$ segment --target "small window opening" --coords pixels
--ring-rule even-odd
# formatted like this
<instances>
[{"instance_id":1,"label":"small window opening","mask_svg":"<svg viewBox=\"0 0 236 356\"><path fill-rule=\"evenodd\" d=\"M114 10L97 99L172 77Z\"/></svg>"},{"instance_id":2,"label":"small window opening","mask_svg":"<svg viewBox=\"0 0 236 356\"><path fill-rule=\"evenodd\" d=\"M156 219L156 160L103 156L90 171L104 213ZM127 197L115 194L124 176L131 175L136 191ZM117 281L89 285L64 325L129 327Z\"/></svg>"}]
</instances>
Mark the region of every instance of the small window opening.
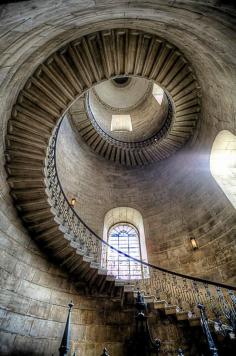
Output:
<instances>
[{"instance_id":1,"label":"small window opening","mask_svg":"<svg viewBox=\"0 0 236 356\"><path fill-rule=\"evenodd\" d=\"M236 136L226 130L222 130L216 137L213 144L211 153L210 158L210 170L212 175L218 184L232 204L236 209Z\"/></svg>"},{"instance_id":2,"label":"small window opening","mask_svg":"<svg viewBox=\"0 0 236 356\"><path fill-rule=\"evenodd\" d=\"M163 89L156 84L154 82L153 89L152 93L155 98L159 104L160 105L162 104L164 92Z\"/></svg>"},{"instance_id":3,"label":"small window opening","mask_svg":"<svg viewBox=\"0 0 236 356\"><path fill-rule=\"evenodd\" d=\"M111 126L111 131L122 132L131 132L132 130L132 125L131 116L129 115L112 115Z\"/></svg>"}]
</instances>

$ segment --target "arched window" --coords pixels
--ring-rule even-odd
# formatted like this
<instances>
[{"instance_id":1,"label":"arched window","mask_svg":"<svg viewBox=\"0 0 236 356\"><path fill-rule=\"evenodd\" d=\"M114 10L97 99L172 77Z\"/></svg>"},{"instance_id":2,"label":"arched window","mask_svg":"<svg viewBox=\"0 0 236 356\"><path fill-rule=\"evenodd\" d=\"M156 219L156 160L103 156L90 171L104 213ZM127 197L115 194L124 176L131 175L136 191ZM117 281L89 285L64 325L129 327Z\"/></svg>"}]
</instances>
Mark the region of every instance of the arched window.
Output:
<instances>
[{"instance_id":1,"label":"arched window","mask_svg":"<svg viewBox=\"0 0 236 356\"><path fill-rule=\"evenodd\" d=\"M226 130L222 130L216 137L213 144L210 159L210 167L211 173L214 178L227 197L236 209L236 136Z\"/></svg>"},{"instance_id":2,"label":"arched window","mask_svg":"<svg viewBox=\"0 0 236 356\"><path fill-rule=\"evenodd\" d=\"M104 221L104 233L103 237L105 241L109 243L109 245L115 248L115 250L105 245L103 246L102 259L102 267L107 269L108 274L114 276L118 279L124 280L147 278L149 277L148 267L140 263L117 252L116 250L122 251L133 258L147 262L147 256L143 222L141 214L135 209L124 207L118 207L120 208L111 209L106 215Z\"/></svg>"},{"instance_id":3,"label":"arched window","mask_svg":"<svg viewBox=\"0 0 236 356\"><path fill-rule=\"evenodd\" d=\"M126 223L119 223L110 228L108 235L108 243L112 246L121 251L131 256L140 260L141 256L140 251L140 246L139 235L137 229L133 225ZM116 276L120 279L138 279L142 277L141 270L141 264L138 263L131 259L129 259L122 255L111 249L108 249L107 256L107 267L108 273Z\"/></svg>"}]
</instances>

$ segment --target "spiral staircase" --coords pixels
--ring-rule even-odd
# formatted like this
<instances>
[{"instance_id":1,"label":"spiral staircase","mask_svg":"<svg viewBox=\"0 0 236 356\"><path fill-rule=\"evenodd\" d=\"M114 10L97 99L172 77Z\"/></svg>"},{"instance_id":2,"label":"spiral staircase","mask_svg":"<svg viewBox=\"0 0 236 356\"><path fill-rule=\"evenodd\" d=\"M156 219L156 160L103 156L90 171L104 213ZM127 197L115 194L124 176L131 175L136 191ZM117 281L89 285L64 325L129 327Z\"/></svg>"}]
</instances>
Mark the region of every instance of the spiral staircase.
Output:
<instances>
[{"instance_id":1,"label":"spiral staircase","mask_svg":"<svg viewBox=\"0 0 236 356\"><path fill-rule=\"evenodd\" d=\"M199 118L200 104L200 90L193 71L184 57L174 46L151 34L131 29L116 29L99 32L85 36L71 43L49 57L46 62L41 64L22 89L14 106L9 122L6 143L6 167L10 189L21 219L31 235L53 260L65 269L80 291L90 294L109 297L122 303L132 302L134 296L138 290L143 291L146 300L154 310L161 310L167 315L174 315L180 321L187 320L191 326L200 324L200 315L196 304L201 303L206 306L208 317L213 320L221 320L222 324L232 326L236 319L234 287L228 286L175 273L134 259L136 263L141 264L143 269L149 269L149 278L128 282L116 280L114 276L108 275L106 269L101 267L101 256L104 243L107 249L111 248L82 221L70 204L63 190L57 173L56 148L58 134L64 113L77 98L76 104L82 113L79 127L86 142L98 153L104 156L114 157L115 161L133 166L146 164L166 158L182 147L190 139ZM97 83L120 75L139 76L152 80L162 86L169 96L171 110L169 116L171 121L146 145L131 148L125 151L119 143L98 132L85 112L86 104L85 91Z\"/></svg>"}]
</instances>

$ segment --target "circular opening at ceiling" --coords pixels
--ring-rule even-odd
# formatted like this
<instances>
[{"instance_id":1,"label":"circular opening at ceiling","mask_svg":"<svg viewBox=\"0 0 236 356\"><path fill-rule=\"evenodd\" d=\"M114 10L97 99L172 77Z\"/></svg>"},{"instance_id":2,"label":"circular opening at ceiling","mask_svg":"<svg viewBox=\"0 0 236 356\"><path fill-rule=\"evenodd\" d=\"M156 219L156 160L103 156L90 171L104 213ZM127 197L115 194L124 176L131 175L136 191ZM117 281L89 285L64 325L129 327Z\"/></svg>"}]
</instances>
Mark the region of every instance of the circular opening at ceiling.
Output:
<instances>
[{"instance_id":1,"label":"circular opening at ceiling","mask_svg":"<svg viewBox=\"0 0 236 356\"><path fill-rule=\"evenodd\" d=\"M112 139L123 143L138 142L142 142L151 139L152 143L155 137L164 126L168 126L167 122L169 110L169 101L163 89L152 81L145 78L126 76L120 76L100 83L92 88L88 93L86 104L88 115L91 122L102 135L109 135ZM120 90L114 83L114 79L130 79L130 84ZM127 84L127 80L121 81Z\"/></svg>"},{"instance_id":2,"label":"circular opening at ceiling","mask_svg":"<svg viewBox=\"0 0 236 356\"><path fill-rule=\"evenodd\" d=\"M123 76L119 77L112 79L112 81L114 85L119 87L123 87L127 86L130 82L131 78L130 78L126 76Z\"/></svg>"}]
</instances>

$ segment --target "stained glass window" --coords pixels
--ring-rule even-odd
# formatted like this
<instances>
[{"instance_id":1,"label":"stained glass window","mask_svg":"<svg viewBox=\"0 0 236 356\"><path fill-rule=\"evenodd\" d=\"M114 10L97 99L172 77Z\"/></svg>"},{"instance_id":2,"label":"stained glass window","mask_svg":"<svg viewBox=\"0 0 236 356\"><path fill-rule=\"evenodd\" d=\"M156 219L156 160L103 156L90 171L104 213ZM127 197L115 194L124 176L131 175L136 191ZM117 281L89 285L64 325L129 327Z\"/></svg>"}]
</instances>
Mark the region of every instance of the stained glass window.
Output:
<instances>
[{"instance_id":1,"label":"stained glass window","mask_svg":"<svg viewBox=\"0 0 236 356\"><path fill-rule=\"evenodd\" d=\"M108 243L112 246L121 251L137 259L141 260L140 245L139 234L137 230L133 225L125 223L119 223L111 228L108 233ZM135 261L120 254L116 251L108 248L107 253L107 267L108 273L113 275L120 279L138 279L142 278L142 268L141 264Z\"/></svg>"}]
</instances>

